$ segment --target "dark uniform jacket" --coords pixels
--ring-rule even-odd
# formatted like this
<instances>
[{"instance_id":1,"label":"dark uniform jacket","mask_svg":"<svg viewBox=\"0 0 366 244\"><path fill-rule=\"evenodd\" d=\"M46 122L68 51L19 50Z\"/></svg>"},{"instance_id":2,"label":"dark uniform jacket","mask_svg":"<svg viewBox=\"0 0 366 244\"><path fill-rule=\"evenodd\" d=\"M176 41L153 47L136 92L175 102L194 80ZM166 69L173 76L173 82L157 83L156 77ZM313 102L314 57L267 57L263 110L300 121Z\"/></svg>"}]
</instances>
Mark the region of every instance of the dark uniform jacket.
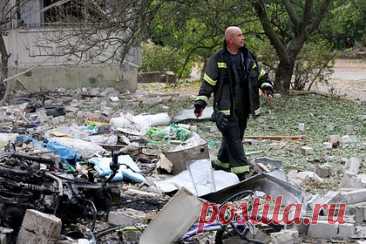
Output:
<instances>
[{"instance_id":1,"label":"dark uniform jacket","mask_svg":"<svg viewBox=\"0 0 366 244\"><path fill-rule=\"evenodd\" d=\"M207 64L200 89L196 101L199 100L203 101L207 104L208 100L213 92L214 94L214 107L215 111L220 111L228 115L232 115L233 111L233 104L235 104L232 94L235 93L235 76L229 53L224 44L224 48L219 51L210 57ZM247 110L251 114L255 114L257 109L259 108L259 88L272 90L272 84L268 78L268 74L264 70L260 68L253 54L247 49L243 47L240 52L245 82L247 82L248 91L246 93L249 97L249 102Z\"/></svg>"}]
</instances>

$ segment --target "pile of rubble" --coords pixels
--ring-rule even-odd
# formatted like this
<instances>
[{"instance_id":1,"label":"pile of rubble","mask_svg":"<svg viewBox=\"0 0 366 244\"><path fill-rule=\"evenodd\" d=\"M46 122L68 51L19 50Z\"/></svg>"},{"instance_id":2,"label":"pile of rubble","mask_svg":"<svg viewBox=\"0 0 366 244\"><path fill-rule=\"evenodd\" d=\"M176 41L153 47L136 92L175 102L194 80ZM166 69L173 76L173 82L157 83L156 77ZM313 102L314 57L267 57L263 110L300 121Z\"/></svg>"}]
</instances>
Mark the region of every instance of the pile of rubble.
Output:
<instances>
[{"instance_id":1,"label":"pile of rubble","mask_svg":"<svg viewBox=\"0 0 366 244\"><path fill-rule=\"evenodd\" d=\"M175 95L122 94L111 88L104 89L94 88L74 90L59 89L54 92L18 95L13 97L7 106L0 107L0 206L0 243L139 243L160 244L176 242L183 243L290 243L309 242L313 239L330 240L349 240L366 238L366 227L362 225L366 219L366 204L365 175L359 174L360 159L352 158L347 161L341 188L322 195L313 195L302 191L302 184L306 181L322 181L322 177L330 177L331 173L329 168L322 167L315 172L304 172L290 171L286 176L280 161L264 158L258 158L251 161L256 174L241 182L235 174L212 170L208 144L197 132L194 124L184 122L195 120L192 109L184 109L172 117L167 112L152 114L133 114L141 104L148 107L159 106L164 110ZM346 203L348 206L344 223L331 224L326 220L329 212L322 211L317 224L257 224L232 222L226 226L214 221L203 226L203 233L197 233L197 225L202 215L201 209L206 203L222 205L226 203L238 204L242 201L251 201L255 198L265 199L269 195L273 197L282 196L284 205L299 204L304 208L300 216L302 220L312 213L316 204ZM200 120L210 119L212 108L208 108ZM329 143L333 147L337 138L333 138ZM264 212L259 212L260 219L265 219ZM303 148L304 154L308 153L309 148Z\"/></svg>"}]
</instances>

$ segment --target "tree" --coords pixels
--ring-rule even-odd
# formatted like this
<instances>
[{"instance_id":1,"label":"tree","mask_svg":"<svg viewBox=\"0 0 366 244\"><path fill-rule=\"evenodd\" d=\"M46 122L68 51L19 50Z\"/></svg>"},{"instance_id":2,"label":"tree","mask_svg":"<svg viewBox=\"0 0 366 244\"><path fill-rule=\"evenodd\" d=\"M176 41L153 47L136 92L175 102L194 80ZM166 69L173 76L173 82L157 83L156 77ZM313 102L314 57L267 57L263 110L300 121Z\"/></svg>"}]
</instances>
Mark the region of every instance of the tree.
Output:
<instances>
[{"instance_id":1,"label":"tree","mask_svg":"<svg viewBox=\"0 0 366 244\"><path fill-rule=\"evenodd\" d=\"M188 0L186 1L162 1L162 4L152 24L152 28L149 35L153 42L162 46L169 46L175 49L175 51L180 53L186 58L183 66L187 64L193 59L199 59L203 61L203 71L205 68L205 64L208 57L213 54L213 51L222 48L224 31L227 26L232 25L236 25L248 28L249 25L257 19L248 13L252 12L250 6L246 1L236 0L227 1L207 0ZM183 67L177 77L182 77Z\"/></svg>"},{"instance_id":2,"label":"tree","mask_svg":"<svg viewBox=\"0 0 366 244\"><path fill-rule=\"evenodd\" d=\"M17 11L21 6L27 2L27 0L20 0L16 1L10 0L1 0L0 3L0 104L4 102L6 96L8 85L7 79L9 74L9 65L8 67L9 59L11 54L8 51L6 46L5 37L10 29L18 23L16 23L17 19L16 18L18 13Z\"/></svg>"},{"instance_id":3,"label":"tree","mask_svg":"<svg viewBox=\"0 0 366 244\"><path fill-rule=\"evenodd\" d=\"M363 0L355 0L347 1L335 0L332 1L329 13L329 17L325 19L322 23L320 27L320 31L321 35L334 44L335 47L339 49L348 48L354 46L355 42L363 42L366 47L366 36L365 32L366 26L366 2Z\"/></svg>"},{"instance_id":4,"label":"tree","mask_svg":"<svg viewBox=\"0 0 366 244\"><path fill-rule=\"evenodd\" d=\"M329 8L330 0L321 0L318 2L311 0L300 1L288 0L267 1L263 0L253 0L252 3L257 16L261 23L264 31L275 51L279 59L279 63L276 69L275 85L275 89L284 94L287 94L289 90L296 60L298 55L303 47L305 42L311 35L317 31L321 21L326 14Z\"/></svg>"},{"instance_id":5,"label":"tree","mask_svg":"<svg viewBox=\"0 0 366 244\"><path fill-rule=\"evenodd\" d=\"M82 9L82 16L72 17L69 12L62 11L62 6L55 6L47 11L53 11L52 17L60 21L64 28L51 37L47 37L47 40L57 44L61 56L71 56L75 57L81 61L87 61L104 63L109 61L116 62L122 65L128 52L134 45L138 45L140 40L144 37L145 32L149 28L149 24L159 6L155 5L153 1L145 0L111 0L107 1L103 0L85 0L83 1L72 1L73 7Z\"/></svg>"}]
</instances>

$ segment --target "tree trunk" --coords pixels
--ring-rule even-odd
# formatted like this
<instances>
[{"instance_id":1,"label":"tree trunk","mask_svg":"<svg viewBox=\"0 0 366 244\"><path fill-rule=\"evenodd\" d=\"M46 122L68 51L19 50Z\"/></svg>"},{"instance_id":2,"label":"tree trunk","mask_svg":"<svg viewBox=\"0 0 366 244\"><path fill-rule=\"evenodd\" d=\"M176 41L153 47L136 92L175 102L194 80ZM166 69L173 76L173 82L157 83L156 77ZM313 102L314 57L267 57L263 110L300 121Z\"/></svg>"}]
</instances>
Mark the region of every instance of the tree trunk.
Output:
<instances>
[{"instance_id":1,"label":"tree trunk","mask_svg":"<svg viewBox=\"0 0 366 244\"><path fill-rule=\"evenodd\" d=\"M291 60L288 62L284 61L280 61L280 62L276 70L275 81L274 85L275 90L279 92L284 95L289 93L292 75L293 75L295 60Z\"/></svg>"},{"instance_id":2,"label":"tree trunk","mask_svg":"<svg viewBox=\"0 0 366 244\"><path fill-rule=\"evenodd\" d=\"M1 31L0 33L0 54L1 58L0 63L0 100L2 100L6 92L6 82L4 81L8 76L8 64L9 56L6 49L5 42L3 38Z\"/></svg>"}]
</instances>

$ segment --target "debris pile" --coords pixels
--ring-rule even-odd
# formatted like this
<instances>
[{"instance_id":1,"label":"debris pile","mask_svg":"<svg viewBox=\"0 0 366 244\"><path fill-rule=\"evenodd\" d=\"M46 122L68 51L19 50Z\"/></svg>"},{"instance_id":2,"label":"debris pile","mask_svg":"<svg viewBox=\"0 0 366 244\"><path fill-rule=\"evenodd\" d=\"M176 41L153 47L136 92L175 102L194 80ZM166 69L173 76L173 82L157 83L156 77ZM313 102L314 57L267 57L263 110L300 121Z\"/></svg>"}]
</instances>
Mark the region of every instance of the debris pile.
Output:
<instances>
[{"instance_id":1,"label":"debris pile","mask_svg":"<svg viewBox=\"0 0 366 244\"><path fill-rule=\"evenodd\" d=\"M152 113L135 113L142 104L150 108L158 106L164 111L175 95L121 94L112 88L85 88L76 90L59 89L53 92L17 95L12 98L8 106L0 107L0 233L0 243L137 243L160 244L176 242L183 243L311 243L312 239L331 240L353 240L366 238L366 175L359 172L363 159L354 157L345 160L344 173L338 189L316 194L305 191L303 186L322 184L335 173L330 164L318 162L315 167L305 170L290 169L286 175L282 161L263 157L253 158L250 163L255 172L241 183L235 174L212 169L214 142L203 139L197 130L197 125L191 109L185 109L173 115L166 112ZM272 207L280 196L283 206L300 205L302 210L296 215L295 209L287 209L291 214L295 214L302 223L290 223L276 222L273 208L266 209L260 207L255 216L258 223L240 221L240 213L243 202L248 203L248 208L253 212L257 199L260 206L266 203ZM244 143L255 145L271 142L271 146L281 148L285 146L287 139L299 144L305 136L264 136L247 137ZM346 136L331 135L323 147L330 151L339 147L351 148L360 143L354 135ZM340 217L342 210L339 206L343 203L348 204L343 216L344 222L329 223L328 219L335 211ZM302 144L297 146L304 157L310 157L317 149ZM337 210L317 209L318 204L337 204ZM315 211L319 211L318 221L314 224L305 222ZM212 108L208 108L200 121L210 120ZM237 216L222 224L222 218L231 213ZM202 211L209 206L217 206L217 213L208 211ZM224 210L223 205L235 207L232 212ZM215 130L209 127L209 134ZM287 213L282 211L280 217Z\"/></svg>"}]
</instances>

